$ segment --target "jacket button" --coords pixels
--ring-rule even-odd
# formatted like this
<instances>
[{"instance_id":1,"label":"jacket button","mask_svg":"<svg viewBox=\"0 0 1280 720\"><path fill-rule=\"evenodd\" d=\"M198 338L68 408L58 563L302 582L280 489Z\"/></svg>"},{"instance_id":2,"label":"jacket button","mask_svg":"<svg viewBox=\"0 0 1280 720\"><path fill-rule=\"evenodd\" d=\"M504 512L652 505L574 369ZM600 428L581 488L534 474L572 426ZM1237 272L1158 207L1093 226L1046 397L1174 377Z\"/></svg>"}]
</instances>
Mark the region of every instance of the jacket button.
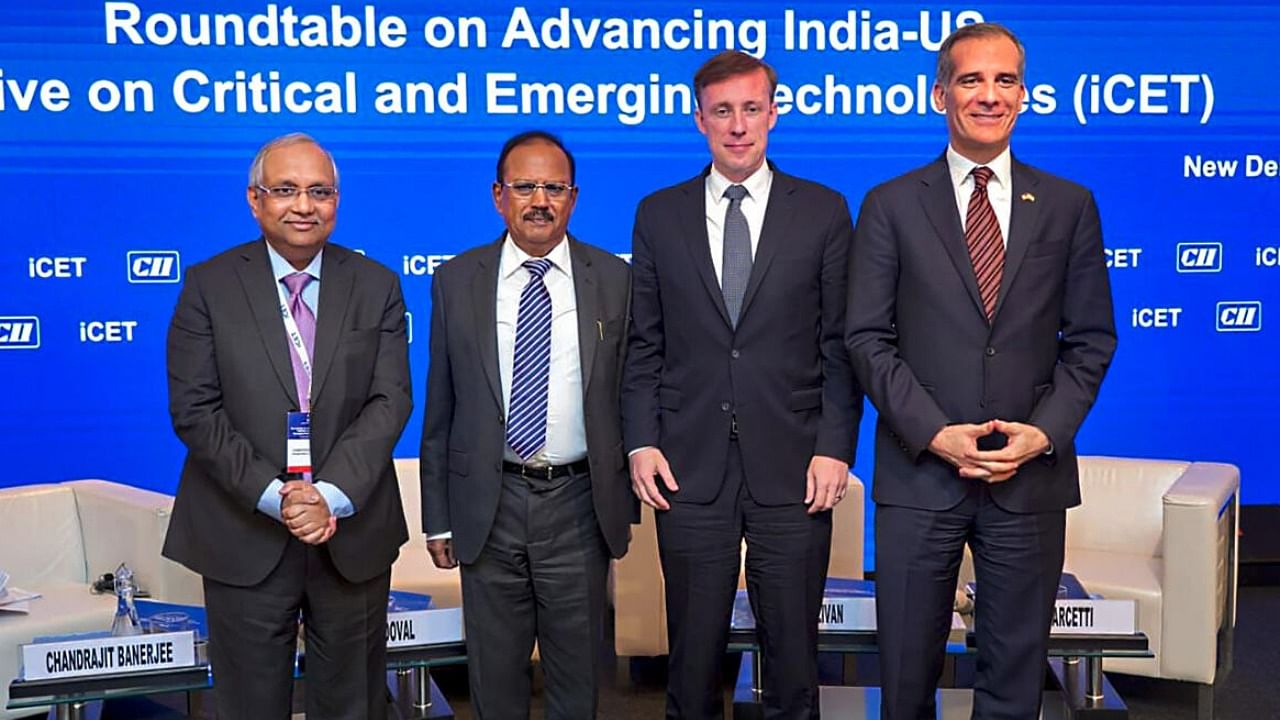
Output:
<instances>
[{"instance_id":1,"label":"jacket button","mask_svg":"<svg viewBox=\"0 0 1280 720\"><path fill-rule=\"evenodd\" d=\"M720 405L720 409L725 412L729 411L731 406L729 402L725 402Z\"/></svg>"},{"instance_id":2,"label":"jacket button","mask_svg":"<svg viewBox=\"0 0 1280 720\"><path fill-rule=\"evenodd\" d=\"M738 349L735 349L731 350L731 357L735 359L739 358L740 356L740 352Z\"/></svg>"},{"instance_id":3,"label":"jacket button","mask_svg":"<svg viewBox=\"0 0 1280 720\"><path fill-rule=\"evenodd\" d=\"M985 355L989 357L996 355L996 351L994 347L987 347L985 350Z\"/></svg>"}]
</instances>

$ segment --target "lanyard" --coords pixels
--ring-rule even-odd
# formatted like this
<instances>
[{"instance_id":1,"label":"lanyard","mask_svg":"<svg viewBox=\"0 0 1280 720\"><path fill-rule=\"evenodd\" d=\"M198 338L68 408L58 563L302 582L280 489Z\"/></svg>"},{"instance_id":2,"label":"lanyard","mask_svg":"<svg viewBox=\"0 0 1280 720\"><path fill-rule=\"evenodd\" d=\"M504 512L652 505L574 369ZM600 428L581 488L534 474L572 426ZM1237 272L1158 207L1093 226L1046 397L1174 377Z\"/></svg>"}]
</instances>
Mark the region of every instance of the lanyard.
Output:
<instances>
[{"instance_id":1,"label":"lanyard","mask_svg":"<svg viewBox=\"0 0 1280 720\"><path fill-rule=\"evenodd\" d=\"M309 408L312 376L312 368L310 355L301 336L298 326L290 310L288 299L282 283L276 280L281 314L292 347L298 358L307 377L307 383L305 403L305 407ZM300 292L299 302L305 302L301 297Z\"/></svg>"}]
</instances>

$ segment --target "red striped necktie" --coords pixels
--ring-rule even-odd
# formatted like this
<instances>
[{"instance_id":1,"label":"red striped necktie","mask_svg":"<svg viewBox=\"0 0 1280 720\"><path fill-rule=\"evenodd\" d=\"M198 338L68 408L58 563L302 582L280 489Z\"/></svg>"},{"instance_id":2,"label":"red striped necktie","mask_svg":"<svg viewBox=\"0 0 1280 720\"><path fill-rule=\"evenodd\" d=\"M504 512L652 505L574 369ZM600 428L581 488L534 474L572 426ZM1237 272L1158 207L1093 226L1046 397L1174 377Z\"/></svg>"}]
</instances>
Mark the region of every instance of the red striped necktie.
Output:
<instances>
[{"instance_id":1,"label":"red striped necktie","mask_svg":"<svg viewBox=\"0 0 1280 720\"><path fill-rule=\"evenodd\" d=\"M992 320L996 306L1003 272L1005 250L1000 227L988 196L987 185L994 173L989 167L980 166L973 169L974 189L968 205L965 227L965 237L980 294L988 321Z\"/></svg>"}]
</instances>

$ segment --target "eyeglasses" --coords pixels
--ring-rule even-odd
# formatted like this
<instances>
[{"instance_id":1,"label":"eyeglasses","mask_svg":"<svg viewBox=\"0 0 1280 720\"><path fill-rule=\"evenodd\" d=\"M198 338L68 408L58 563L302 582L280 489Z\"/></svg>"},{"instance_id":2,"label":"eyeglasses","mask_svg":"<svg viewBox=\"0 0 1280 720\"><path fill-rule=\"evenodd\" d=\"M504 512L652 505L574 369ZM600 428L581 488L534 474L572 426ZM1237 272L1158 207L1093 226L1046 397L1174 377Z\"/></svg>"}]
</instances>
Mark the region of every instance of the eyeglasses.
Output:
<instances>
[{"instance_id":1,"label":"eyeglasses","mask_svg":"<svg viewBox=\"0 0 1280 720\"><path fill-rule=\"evenodd\" d=\"M284 186L266 187L258 184L257 189L274 199L285 200L291 200L295 198L301 193L306 193L310 199L316 202L326 202L334 200L338 194L338 188L331 186L313 186L305 188L301 188L294 186Z\"/></svg>"},{"instance_id":2,"label":"eyeglasses","mask_svg":"<svg viewBox=\"0 0 1280 720\"><path fill-rule=\"evenodd\" d=\"M539 188L543 189L548 198L558 199L565 196L576 187L572 185L558 182L537 183L529 181L516 181L511 183L505 182L499 183L504 187L510 189L514 195L525 198L533 196Z\"/></svg>"}]
</instances>

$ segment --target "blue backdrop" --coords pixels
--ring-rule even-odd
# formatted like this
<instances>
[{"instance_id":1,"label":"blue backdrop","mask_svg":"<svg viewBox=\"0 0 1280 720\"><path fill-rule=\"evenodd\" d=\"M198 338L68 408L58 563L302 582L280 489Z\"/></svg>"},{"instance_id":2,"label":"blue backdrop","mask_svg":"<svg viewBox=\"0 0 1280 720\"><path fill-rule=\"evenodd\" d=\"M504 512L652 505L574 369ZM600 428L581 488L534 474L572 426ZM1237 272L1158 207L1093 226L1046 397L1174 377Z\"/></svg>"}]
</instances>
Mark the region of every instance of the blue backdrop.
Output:
<instances>
[{"instance_id":1,"label":"blue backdrop","mask_svg":"<svg viewBox=\"0 0 1280 720\"><path fill-rule=\"evenodd\" d=\"M1083 452L1232 462L1242 467L1245 502L1280 502L1279 461L1269 446L1280 423L1275 319L1280 241L1275 215L1280 199L1280 96L1273 90L1280 10L1269 3L984 3L968 7L925 4L806 2L499 3L365 2L45 2L0 4L0 384L0 446L6 463L0 486L98 476L172 493L183 451L168 425L163 341L183 268L258 234L244 201L247 165L260 143L283 132L306 130L334 151L341 169L342 201L334 241L362 250L401 274L412 325L411 356L417 407L396 454L415 457L423 413L431 269L443 257L495 238L502 229L488 194L499 144L512 133L538 126L561 134L577 157L581 196L570 228L586 240L626 254L635 204L643 195L700 171L708 152L685 107L692 70L718 49L737 47L765 57L781 74L782 113L768 155L787 171L837 187L856 209L868 187L938 156L945 146L944 121L926 103L936 45L954 23L988 19L1010 25L1027 45L1029 100L1013 142L1018 158L1090 186L1098 198L1112 270L1120 346L1100 397L1077 442ZM870 477L872 412L864 424L856 470Z\"/></svg>"}]
</instances>

